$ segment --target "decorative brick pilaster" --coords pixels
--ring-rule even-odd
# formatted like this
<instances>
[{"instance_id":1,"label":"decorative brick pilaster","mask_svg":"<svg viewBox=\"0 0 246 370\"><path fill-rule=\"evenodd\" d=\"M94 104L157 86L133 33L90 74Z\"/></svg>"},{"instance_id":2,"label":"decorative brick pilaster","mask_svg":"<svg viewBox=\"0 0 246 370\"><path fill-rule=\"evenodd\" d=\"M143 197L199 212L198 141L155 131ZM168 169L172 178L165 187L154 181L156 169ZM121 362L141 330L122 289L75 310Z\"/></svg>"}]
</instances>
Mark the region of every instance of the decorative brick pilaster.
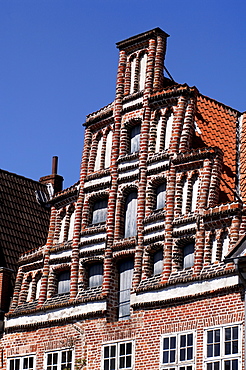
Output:
<instances>
[{"instance_id":1,"label":"decorative brick pilaster","mask_svg":"<svg viewBox=\"0 0 246 370\"><path fill-rule=\"evenodd\" d=\"M185 115L187 103L187 97L182 96L180 97L179 97L177 106L175 110L172 130L172 134L170 142L169 150L169 154L178 153L179 149L181 133L182 132Z\"/></svg>"}]
</instances>

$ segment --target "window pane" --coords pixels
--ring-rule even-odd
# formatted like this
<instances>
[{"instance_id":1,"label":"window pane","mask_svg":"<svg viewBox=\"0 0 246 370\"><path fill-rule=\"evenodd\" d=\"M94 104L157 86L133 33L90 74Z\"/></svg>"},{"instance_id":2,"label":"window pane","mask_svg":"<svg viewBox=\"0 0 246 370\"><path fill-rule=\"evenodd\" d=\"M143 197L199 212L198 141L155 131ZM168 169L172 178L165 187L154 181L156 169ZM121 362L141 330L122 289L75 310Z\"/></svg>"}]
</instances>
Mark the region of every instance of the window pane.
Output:
<instances>
[{"instance_id":1,"label":"window pane","mask_svg":"<svg viewBox=\"0 0 246 370\"><path fill-rule=\"evenodd\" d=\"M92 224L104 223L106 221L107 217L107 199L103 199L94 203L93 210L92 220Z\"/></svg>"},{"instance_id":2,"label":"window pane","mask_svg":"<svg viewBox=\"0 0 246 370\"><path fill-rule=\"evenodd\" d=\"M130 292L132 283L133 269L133 261L129 260L122 262L119 267L119 315L119 319L128 319L130 316Z\"/></svg>"},{"instance_id":3,"label":"window pane","mask_svg":"<svg viewBox=\"0 0 246 370\"><path fill-rule=\"evenodd\" d=\"M154 267L154 272L153 270L154 275L161 274L163 269L163 252L164 251L160 250L155 253L154 253L153 257Z\"/></svg>"},{"instance_id":4,"label":"window pane","mask_svg":"<svg viewBox=\"0 0 246 370\"><path fill-rule=\"evenodd\" d=\"M52 364L52 354L48 354L47 360L47 364L50 365Z\"/></svg>"},{"instance_id":5,"label":"window pane","mask_svg":"<svg viewBox=\"0 0 246 370\"><path fill-rule=\"evenodd\" d=\"M138 152L140 147L140 125L137 125L133 127L130 132L130 153Z\"/></svg>"},{"instance_id":6,"label":"window pane","mask_svg":"<svg viewBox=\"0 0 246 370\"><path fill-rule=\"evenodd\" d=\"M120 357L119 360L119 368L125 368L125 357Z\"/></svg>"},{"instance_id":7,"label":"window pane","mask_svg":"<svg viewBox=\"0 0 246 370\"><path fill-rule=\"evenodd\" d=\"M114 345L110 346L111 352L110 350L110 355L111 357L115 357L116 355L116 347L117 346Z\"/></svg>"},{"instance_id":8,"label":"window pane","mask_svg":"<svg viewBox=\"0 0 246 370\"><path fill-rule=\"evenodd\" d=\"M165 207L166 193L166 184L164 183L160 185L159 185L156 190L156 208L157 210L161 209Z\"/></svg>"},{"instance_id":9,"label":"window pane","mask_svg":"<svg viewBox=\"0 0 246 370\"><path fill-rule=\"evenodd\" d=\"M127 196L125 204L125 233L124 237L126 238L134 236L137 234L137 192L132 192Z\"/></svg>"},{"instance_id":10,"label":"window pane","mask_svg":"<svg viewBox=\"0 0 246 370\"><path fill-rule=\"evenodd\" d=\"M120 355L124 355L125 353L125 344L120 344Z\"/></svg>"},{"instance_id":11,"label":"window pane","mask_svg":"<svg viewBox=\"0 0 246 370\"><path fill-rule=\"evenodd\" d=\"M109 356L109 347L107 346L108 347L104 347L104 358L108 358Z\"/></svg>"},{"instance_id":12,"label":"window pane","mask_svg":"<svg viewBox=\"0 0 246 370\"><path fill-rule=\"evenodd\" d=\"M171 349L176 348L176 337L171 337L170 340L170 347Z\"/></svg>"},{"instance_id":13,"label":"window pane","mask_svg":"<svg viewBox=\"0 0 246 370\"><path fill-rule=\"evenodd\" d=\"M126 366L127 368L131 368L132 364L131 363L131 356L126 356Z\"/></svg>"},{"instance_id":14,"label":"window pane","mask_svg":"<svg viewBox=\"0 0 246 370\"><path fill-rule=\"evenodd\" d=\"M183 268L189 268L193 266L194 264L194 242L193 242L184 246L183 251Z\"/></svg>"},{"instance_id":15,"label":"window pane","mask_svg":"<svg viewBox=\"0 0 246 370\"><path fill-rule=\"evenodd\" d=\"M232 334L233 332L232 337L234 339L238 339L238 327L233 327L232 330Z\"/></svg>"},{"instance_id":16,"label":"window pane","mask_svg":"<svg viewBox=\"0 0 246 370\"><path fill-rule=\"evenodd\" d=\"M107 359L105 360L104 361L104 370L110 370L109 367L109 360Z\"/></svg>"},{"instance_id":17,"label":"window pane","mask_svg":"<svg viewBox=\"0 0 246 370\"><path fill-rule=\"evenodd\" d=\"M58 277L58 294L61 294L66 293L70 291L70 271L65 271L61 273L60 273Z\"/></svg>"},{"instance_id":18,"label":"window pane","mask_svg":"<svg viewBox=\"0 0 246 370\"><path fill-rule=\"evenodd\" d=\"M26 356L23 360L23 369L28 369L28 359Z\"/></svg>"},{"instance_id":19,"label":"window pane","mask_svg":"<svg viewBox=\"0 0 246 370\"><path fill-rule=\"evenodd\" d=\"M115 359L113 358L114 359L110 359L110 370L115 370Z\"/></svg>"},{"instance_id":20,"label":"window pane","mask_svg":"<svg viewBox=\"0 0 246 370\"><path fill-rule=\"evenodd\" d=\"M102 263L98 263L100 264L96 264L89 266L89 286L90 288L103 285L102 284L103 278L103 267Z\"/></svg>"},{"instance_id":21,"label":"window pane","mask_svg":"<svg viewBox=\"0 0 246 370\"><path fill-rule=\"evenodd\" d=\"M127 343L126 346L126 354L132 354L132 343Z\"/></svg>"}]
</instances>

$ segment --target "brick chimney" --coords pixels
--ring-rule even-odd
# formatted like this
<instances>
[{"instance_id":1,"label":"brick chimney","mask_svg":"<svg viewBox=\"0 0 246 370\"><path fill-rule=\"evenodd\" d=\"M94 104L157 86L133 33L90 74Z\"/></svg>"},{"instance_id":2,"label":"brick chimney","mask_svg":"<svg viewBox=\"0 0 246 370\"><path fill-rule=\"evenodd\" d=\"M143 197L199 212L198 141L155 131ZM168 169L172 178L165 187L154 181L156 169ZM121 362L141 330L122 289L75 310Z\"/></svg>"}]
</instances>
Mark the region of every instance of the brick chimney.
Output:
<instances>
[{"instance_id":1,"label":"brick chimney","mask_svg":"<svg viewBox=\"0 0 246 370\"><path fill-rule=\"evenodd\" d=\"M57 174L58 162L58 158L57 156L53 156L52 161L52 174L40 178L39 181L40 182L43 184L48 184L48 183L52 184L52 185L54 189L54 193L56 193L62 190L63 180L64 180L63 177Z\"/></svg>"}]
</instances>

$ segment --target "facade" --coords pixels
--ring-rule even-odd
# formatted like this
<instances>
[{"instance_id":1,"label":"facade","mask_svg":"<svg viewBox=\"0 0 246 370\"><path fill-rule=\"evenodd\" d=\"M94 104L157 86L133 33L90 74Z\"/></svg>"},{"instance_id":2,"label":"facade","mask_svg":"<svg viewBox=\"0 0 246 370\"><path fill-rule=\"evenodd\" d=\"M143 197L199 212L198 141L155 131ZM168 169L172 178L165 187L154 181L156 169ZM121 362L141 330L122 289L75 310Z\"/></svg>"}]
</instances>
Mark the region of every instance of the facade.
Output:
<instances>
[{"instance_id":1,"label":"facade","mask_svg":"<svg viewBox=\"0 0 246 370\"><path fill-rule=\"evenodd\" d=\"M2 368L10 370L66 370L107 370L132 369L193 370L197 369L216 370L234 370L245 369L245 291L244 268L246 219L245 215L246 183L245 175L246 115L203 95L194 87L179 84L164 76L164 61L168 34L157 28L118 43L119 61L114 102L87 116L80 178L77 184L54 195L50 201L51 211L49 231L46 244L21 255L11 307L5 321L5 331L1 341L2 353L0 360Z\"/></svg>"}]
</instances>

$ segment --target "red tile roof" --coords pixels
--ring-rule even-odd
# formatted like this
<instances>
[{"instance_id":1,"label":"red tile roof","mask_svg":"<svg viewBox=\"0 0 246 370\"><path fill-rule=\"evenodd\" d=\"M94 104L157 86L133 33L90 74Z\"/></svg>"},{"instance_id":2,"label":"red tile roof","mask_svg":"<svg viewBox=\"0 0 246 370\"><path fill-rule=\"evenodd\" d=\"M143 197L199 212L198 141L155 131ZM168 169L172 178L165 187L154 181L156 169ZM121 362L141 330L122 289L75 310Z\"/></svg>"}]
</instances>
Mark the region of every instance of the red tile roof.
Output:
<instances>
[{"instance_id":1,"label":"red tile roof","mask_svg":"<svg viewBox=\"0 0 246 370\"><path fill-rule=\"evenodd\" d=\"M198 94L197 103L196 123L201 133L196 133L196 137L194 141L194 147L211 146L218 146L224 153L223 161L224 163L222 171L221 194L221 201L231 201L235 199L236 175L237 147L236 137L239 112L216 101L200 94Z\"/></svg>"},{"instance_id":2,"label":"red tile roof","mask_svg":"<svg viewBox=\"0 0 246 370\"><path fill-rule=\"evenodd\" d=\"M36 181L2 170L0 170L0 267L6 267L12 269L16 272L17 262L21 253L45 243L49 226L49 222L50 210L43 207L36 201L35 190L41 190L47 194L47 190L46 186Z\"/></svg>"}]
</instances>

